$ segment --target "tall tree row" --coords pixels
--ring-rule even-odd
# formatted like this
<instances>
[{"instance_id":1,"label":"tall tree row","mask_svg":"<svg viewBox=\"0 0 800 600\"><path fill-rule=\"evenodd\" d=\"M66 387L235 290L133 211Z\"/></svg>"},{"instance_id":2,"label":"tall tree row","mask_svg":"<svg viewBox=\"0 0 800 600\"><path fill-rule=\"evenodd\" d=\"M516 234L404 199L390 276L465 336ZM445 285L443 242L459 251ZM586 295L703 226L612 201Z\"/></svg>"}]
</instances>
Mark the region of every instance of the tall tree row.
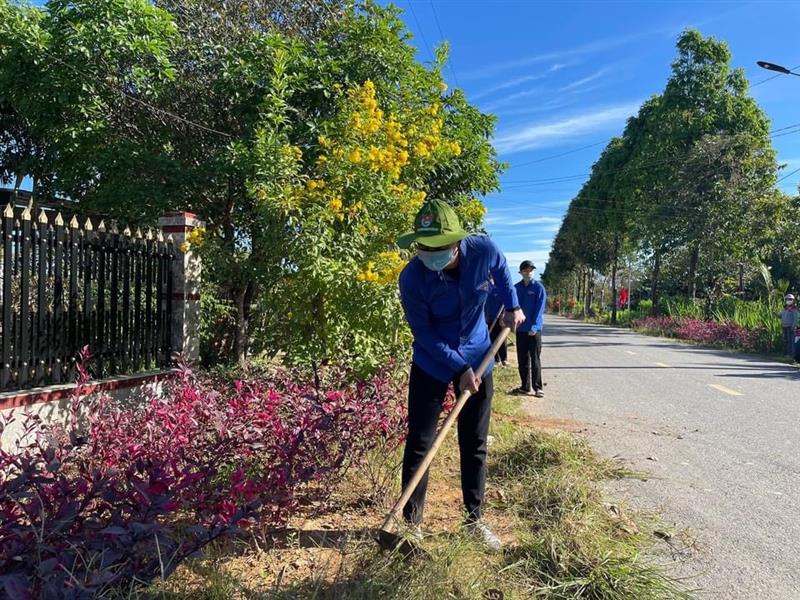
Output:
<instances>
[{"instance_id":1,"label":"tall tree row","mask_svg":"<svg viewBox=\"0 0 800 600\"><path fill-rule=\"evenodd\" d=\"M756 272L761 263L778 260L787 261L796 247L791 227L800 224L793 200L775 189L779 168L771 141L769 120L748 92L748 84L741 69L732 69L730 52L725 42L705 37L695 30L686 30L677 41L678 54L663 93L648 99L628 122L621 137L611 140L592 169L591 175L572 203L555 240L544 279L555 289L564 289L574 270L586 267L611 275L612 297L616 297L621 256L633 257L646 273L647 292L657 313L662 293L677 294L711 304L724 294L738 291L740 270ZM611 320L617 319L614 305Z\"/></svg>"}]
</instances>

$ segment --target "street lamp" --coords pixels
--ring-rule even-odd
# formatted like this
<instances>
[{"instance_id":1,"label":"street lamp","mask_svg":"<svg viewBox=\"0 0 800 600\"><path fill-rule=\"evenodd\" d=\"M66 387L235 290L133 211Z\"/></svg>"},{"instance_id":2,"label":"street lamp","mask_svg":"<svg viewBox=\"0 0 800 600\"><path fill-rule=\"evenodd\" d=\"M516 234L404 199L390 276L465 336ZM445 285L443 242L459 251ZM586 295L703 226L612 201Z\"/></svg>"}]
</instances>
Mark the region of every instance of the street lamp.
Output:
<instances>
[{"instance_id":1,"label":"street lamp","mask_svg":"<svg viewBox=\"0 0 800 600\"><path fill-rule=\"evenodd\" d=\"M782 74L790 75L794 75L800 77L800 73L797 73L783 66L772 63L765 61L757 61L758 66L764 69Z\"/></svg>"}]
</instances>

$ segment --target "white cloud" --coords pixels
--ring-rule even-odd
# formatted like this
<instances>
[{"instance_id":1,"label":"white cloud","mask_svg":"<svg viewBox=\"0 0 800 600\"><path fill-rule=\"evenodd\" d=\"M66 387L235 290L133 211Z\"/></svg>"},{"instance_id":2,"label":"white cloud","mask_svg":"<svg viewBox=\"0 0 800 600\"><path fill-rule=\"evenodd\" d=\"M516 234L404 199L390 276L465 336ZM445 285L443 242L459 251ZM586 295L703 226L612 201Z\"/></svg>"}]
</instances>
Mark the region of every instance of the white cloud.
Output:
<instances>
[{"instance_id":1,"label":"white cloud","mask_svg":"<svg viewBox=\"0 0 800 600\"><path fill-rule=\"evenodd\" d=\"M492 94L499 91L517 86L527 82L538 80L544 78L550 71L546 72L548 73L523 76L501 83L476 94L470 94L470 100L474 101L478 99Z\"/></svg>"},{"instance_id":2,"label":"white cloud","mask_svg":"<svg viewBox=\"0 0 800 600\"><path fill-rule=\"evenodd\" d=\"M517 252L503 252L506 258L512 273L518 272L519 266L523 260L529 260L533 261L537 269L537 273L540 274L544 271L545 264L549 256L549 251L544 251L540 248L532 248L534 249Z\"/></svg>"},{"instance_id":3,"label":"white cloud","mask_svg":"<svg viewBox=\"0 0 800 600\"><path fill-rule=\"evenodd\" d=\"M627 118L633 115L638 109L640 102L633 102L601 109L556 121L542 122L525 127L521 130L496 137L494 142L499 154L505 154L538 148L557 145L561 142L588 134L606 130L611 127L622 128Z\"/></svg>"},{"instance_id":4,"label":"white cloud","mask_svg":"<svg viewBox=\"0 0 800 600\"><path fill-rule=\"evenodd\" d=\"M549 217L545 216L519 219L499 216L498 217L490 216L485 219L485 224L495 225L514 226L536 224L544 224L561 223L562 219L559 217Z\"/></svg>"},{"instance_id":5,"label":"white cloud","mask_svg":"<svg viewBox=\"0 0 800 600\"><path fill-rule=\"evenodd\" d=\"M573 82L559 89L560 92L573 91L578 89L593 81L598 80L611 70L610 68L603 68L583 78Z\"/></svg>"},{"instance_id":6,"label":"white cloud","mask_svg":"<svg viewBox=\"0 0 800 600\"><path fill-rule=\"evenodd\" d=\"M539 54L519 59L484 66L462 75L462 79L474 79L492 76L497 74L497 72L541 63L552 62L560 68L562 62L566 59L593 54L621 46L656 35L668 34L672 36L675 32L675 27L667 27L654 30L638 32L627 36L620 35L604 39L597 40L583 45Z\"/></svg>"}]
</instances>

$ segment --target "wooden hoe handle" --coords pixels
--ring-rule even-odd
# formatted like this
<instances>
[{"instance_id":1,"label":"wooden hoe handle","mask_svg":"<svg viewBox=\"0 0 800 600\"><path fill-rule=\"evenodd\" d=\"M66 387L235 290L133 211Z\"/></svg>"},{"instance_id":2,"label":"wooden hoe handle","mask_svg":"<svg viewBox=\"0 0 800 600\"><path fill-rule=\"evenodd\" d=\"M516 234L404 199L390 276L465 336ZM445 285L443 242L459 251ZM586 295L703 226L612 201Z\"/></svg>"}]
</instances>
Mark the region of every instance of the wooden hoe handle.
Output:
<instances>
[{"instance_id":1,"label":"wooden hoe handle","mask_svg":"<svg viewBox=\"0 0 800 600\"><path fill-rule=\"evenodd\" d=\"M430 465L452 426L471 395L470 390L465 390L460 394L454 407L445 420L441 428L422 461L405 487L402 491L401 495L387 516L380 529L387 532L394 522L395 523L404 507ZM494 356L508 336L510 331L509 327L504 327L481 362L475 376L482 377Z\"/></svg>"}]
</instances>

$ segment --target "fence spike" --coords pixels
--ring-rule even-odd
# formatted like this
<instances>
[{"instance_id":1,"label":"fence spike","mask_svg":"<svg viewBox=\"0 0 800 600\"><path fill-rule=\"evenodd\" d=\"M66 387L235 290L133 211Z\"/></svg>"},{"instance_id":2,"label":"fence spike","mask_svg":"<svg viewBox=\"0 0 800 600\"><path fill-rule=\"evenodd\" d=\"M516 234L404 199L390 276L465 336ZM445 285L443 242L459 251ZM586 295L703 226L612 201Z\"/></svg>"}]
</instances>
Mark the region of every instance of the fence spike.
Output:
<instances>
[{"instance_id":1,"label":"fence spike","mask_svg":"<svg viewBox=\"0 0 800 600\"><path fill-rule=\"evenodd\" d=\"M90 218L87 217L86 222L84 225L84 230L87 231L91 231L93 230L93 226L91 222Z\"/></svg>"},{"instance_id":2,"label":"fence spike","mask_svg":"<svg viewBox=\"0 0 800 600\"><path fill-rule=\"evenodd\" d=\"M174 239L172 234L171 233L167 235L167 240L166 240L168 244L174 244Z\"/></svg>"},{"instance_id":3,"label":"fence spike","mask_svg":"<svg viewBox=\"0 0 800 600\"><path fill-rule=\"evenodd\" d=\"M119 233L116 221L112 221L110 232L113 234L117 234Z\"/></svg>"},{"instance_id":4,"label":"fence spike","mask_svg":"<svg viewBox=\"0 0 800 600\"><path fill-rule=\"evenodd\" d=\"M98 231L103 232L107 231L106 230L106 226L103 219L102 218L98 226Z\"/></svg>"},{"instance_id":5,"label":"fence spike","mask_svg":"<svg viewBox=\"0 0 800 600\"><path fill-rule=\"evenodd\" d=\"M44 210L40 208L40 213L38 217L39 224L40 223L47 224L49 221L47 216Z\"/></svg>"},{"instance_id":6,"label":"fence spike","mask_svg":"<svg viewBox=\"0 0 800 600\"><path fill-rule=\"evenodd\" d=\"M149 227L148 229L145 236L145 238L148 240L153 240L153 234L151 229Z\"/></svg>"},{"instance_id":7,"label":"fence spike","mask_svg":"<svg viewBox=\"0 0 800 600\"><path fill-rule=\"evenodd\" d=\"M58 212L55 218L54 222L56 226L62 226L64 225L64 221L62 216L60 212Z\"/></svg>"},{"instance_id":8,"label":"fence spike","mask_svg":"<svg viewBox=\"0 0 800 600\"><path fill-rule=\"evenodd\" d=\"M79 223L77 218L74 214L72 218L70 221L70 228L77 229L79 228Z\"/></svg>"},{"instance_id":9,"label":"fence spike","mask_svg":"<svg viewBox=\"0 0 800 600\"><path fill-rule=\"evenodd\" d=\"M31 214L30 207L26 207L23 211L21 215L21 219L24 221L25 220L31 220Z\"/></svg>"},{"instance_id":10,"label":"fence spike","mask_svg":"<svg viewBox=\"0 0 800 600\"><path fill-rule=\"evenodd\" d=\"M13 218L14 215L13 210L13 206L9 203L4 210L3 214L4 218Z\"/></svg>"},{"instance_id":11,"label":"fence spike","mask_svg":"<svg viewBox=\"0 0 800 600\"><path fill-rule=\"evenodd\" d=\"M141 230L138 226L135 233L135 237L138 239L142 239L143 235Z\"/></svg>"},{"instance_id":12,"label":"fence spike","mask_svg":"<svg viewBox=\"0 0 800 600\"><path fill-rule=\"evenodd\" d=\"M156 241L161 242L165 241L164 240L163 233L160 229L157 232L156 237Z\"/></svg>"},{"instance_id":13,"label":"fence spike","mask_svg":"<svg viewBox=\"0 0 800 600\"><path fill-rule=\"evenodd\" d=\"M15 228L20 228L21 226L19 219L15 219Z\"/></svg>"},{"instance_id":14,"label":"fence spike","mask_svg":"<svg viewBox=\"0 0 800 600\"><path fill-rule=\"evenodd\" d=\"M123 233L124 236L130 237L132 232L129 226L126 226L122 233Z\"/></svg>"}]
</instances>

